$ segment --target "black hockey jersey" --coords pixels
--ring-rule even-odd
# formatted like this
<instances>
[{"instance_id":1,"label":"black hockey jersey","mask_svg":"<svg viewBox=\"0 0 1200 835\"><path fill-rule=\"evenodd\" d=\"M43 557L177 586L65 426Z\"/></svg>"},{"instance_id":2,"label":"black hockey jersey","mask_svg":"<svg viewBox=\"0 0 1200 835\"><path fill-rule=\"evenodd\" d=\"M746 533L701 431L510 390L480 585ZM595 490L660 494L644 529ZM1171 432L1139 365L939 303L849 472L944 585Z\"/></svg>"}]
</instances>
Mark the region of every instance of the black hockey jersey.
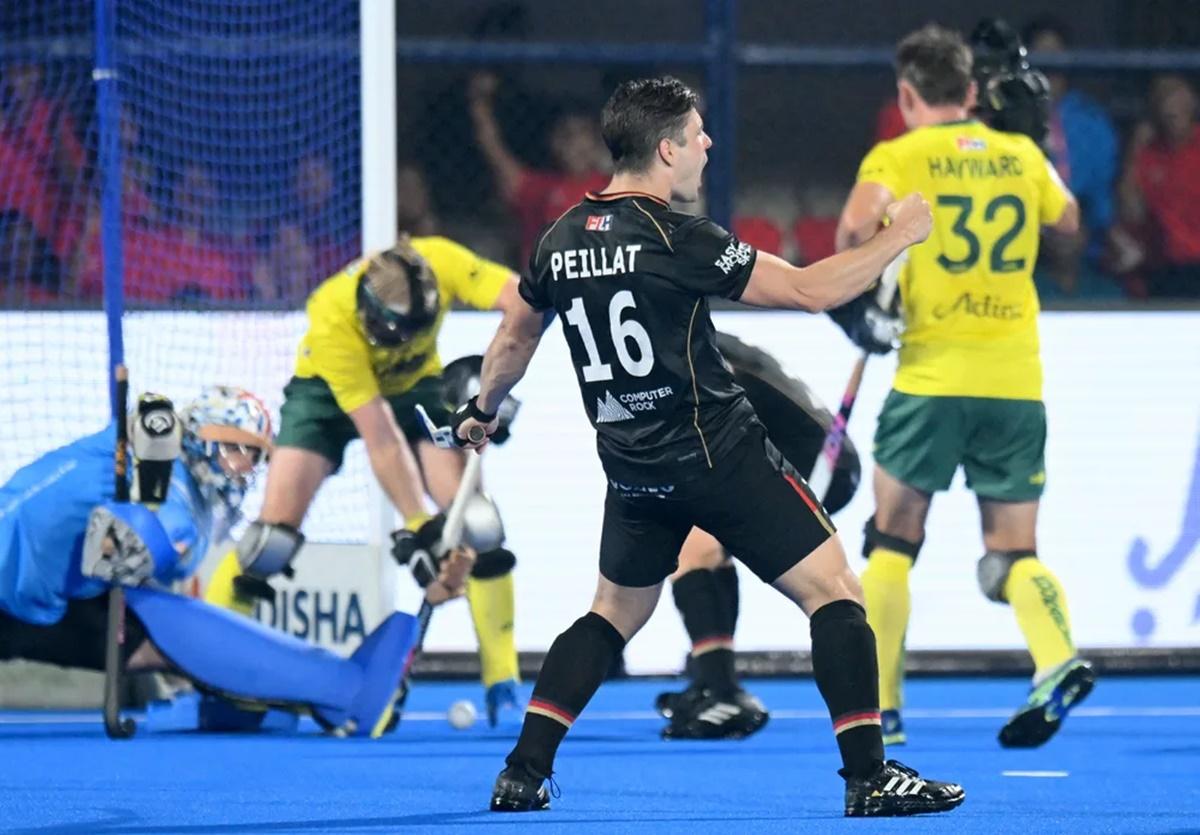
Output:
<instances>
[{"instance_id":1,"label":"black hockey jersey","mask_svg":"<svg viewBox=\"0 0 1200 835\"><path fill-rule=\"evenodd\" d=\"M540 233L531 258L529 274L521 278L520 294L536 310L555 310L562 320L587 414L596 429L598 451L609 478L626 482L658 483L700 474L740 438L755 414L717 348L707 297L713 294L737 300L748 282L758 253L707 218L676 212L658 198L638 192L591 194Z\"/></svg>"}]
</instances>

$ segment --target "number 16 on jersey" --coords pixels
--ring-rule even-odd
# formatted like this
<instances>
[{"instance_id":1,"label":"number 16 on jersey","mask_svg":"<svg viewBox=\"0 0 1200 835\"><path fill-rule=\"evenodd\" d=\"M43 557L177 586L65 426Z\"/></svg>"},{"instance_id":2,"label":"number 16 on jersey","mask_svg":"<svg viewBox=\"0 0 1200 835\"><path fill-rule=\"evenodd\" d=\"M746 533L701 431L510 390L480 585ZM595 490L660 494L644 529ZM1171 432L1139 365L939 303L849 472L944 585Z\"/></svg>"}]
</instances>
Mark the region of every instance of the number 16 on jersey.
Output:
<instances>
[{"instance_id":1,"label":"number 16 on jersey","mask_svg":"<svg viewBox=\"0 0 1200 835\"><path fill-rule=\"evenodd\" d=\"M636 303L630 290L621 290L613 295L608 306L609 331L617 359L625 373L635 377L644 377L650 374L654 365L654 353L650 337L644 326L634 318L622 319L622 314L627 310L636 310ZM582 298L574 297L564 317L568 324L578 330L588 361L580 369L585 383L611 381L614 377L611 363L602 361L601 353ZM632 341L634 352L629 351Z\"/></svg>"}]
</instances>

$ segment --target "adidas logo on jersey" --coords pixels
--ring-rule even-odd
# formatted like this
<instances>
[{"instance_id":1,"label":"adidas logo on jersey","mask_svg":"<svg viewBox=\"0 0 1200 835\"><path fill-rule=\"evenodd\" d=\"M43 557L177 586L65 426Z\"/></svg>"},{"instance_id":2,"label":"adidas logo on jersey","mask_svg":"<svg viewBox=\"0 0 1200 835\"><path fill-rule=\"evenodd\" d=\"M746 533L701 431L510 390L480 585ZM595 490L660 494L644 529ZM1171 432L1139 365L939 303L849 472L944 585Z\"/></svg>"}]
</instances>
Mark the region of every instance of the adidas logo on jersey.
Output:
<instances>
[{"instance_id":1,"label":"adidas logo on jersey","mask_svg":"<svg viewBox=\"0 0 1200 835\"><path fill-rule=\"evenodd\" d=\"M607 391L604 400L597 398L596 423L613 423L633 419L634 415L627 409L612 395L611 391Z\"/></svg>"}]
</instances>

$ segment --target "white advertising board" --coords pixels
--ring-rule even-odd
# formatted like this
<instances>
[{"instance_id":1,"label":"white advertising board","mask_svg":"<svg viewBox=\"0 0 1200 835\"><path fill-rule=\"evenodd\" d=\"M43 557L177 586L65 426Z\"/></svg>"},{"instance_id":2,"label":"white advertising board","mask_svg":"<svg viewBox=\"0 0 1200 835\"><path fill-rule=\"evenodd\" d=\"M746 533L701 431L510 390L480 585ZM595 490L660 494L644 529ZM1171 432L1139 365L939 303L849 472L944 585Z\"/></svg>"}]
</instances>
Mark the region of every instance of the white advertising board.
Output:
<instances>
[{"instance_id":1,"label":"white advertising board","mask_svg":"<svg viewBox=\"0 0 1200 835\"><path fill-rule=\"evenodd\" d=\"M1041 319L1049 430L1046 489L1039 526L1039 553L1060 575L1067 590L1076 640L1082 646L1196 646L1200 637L1200 312L1171 313L1050 313ZM605 484L564 343L556 325L547 335L516 395L524 402L509 445L487 451L484 482L502 510L517 567L517 646L541 651L591 604ZM356 442L342 474L323 489L304 528L312 543L358 543L360 548L308 546L274 622L291 631L344 649L357 641L351 594L368 630L391 602L412 612L418 600L409 580L393 571L379 548L363 547L371 538L369 471ZM159 389L183 402L202 384L220 381L252 388L277 410L304 322L302 314L141 314L127 316L125 339L135 388ZM36 430L36 445L44 450L104 423L104 319L95 313L43 314L5 312L0 317L8 345L0 366L0 389L11 421L19 421L18 403L54 411ZM926 544L914 573L910 649L1016 648L1022 644L1010 611L983 598L975 584L975 562L982 552L976 505L959 478L951 490L934 499ZM717 327L769 351L828 403L837 403L856 355L853 348L826 318L792 313L716 313ZM872 511L870 446L876 415L890 385L895 359L889 356L870 361L850 429L863 461L864 481L853 501L835 517L854 567L860 568L861 527ZM744 650L807 648L808 625L794 607L743 570L738 647ZM627 650L627 666L636 672L676 670L688 644L668 594L653 619ZM447 318L441 341L443 359L483 351L499 319L495 314L457 313ZM426 645L430 650L471 650L476 643L464 601L455 601L437 614ZM0 478L38 451L19 430L0 431ZM73 361L66 365L53 359L66 350ZM259 498L252 494L246 508L252 514Z\"/></svg>"}]
</instances>

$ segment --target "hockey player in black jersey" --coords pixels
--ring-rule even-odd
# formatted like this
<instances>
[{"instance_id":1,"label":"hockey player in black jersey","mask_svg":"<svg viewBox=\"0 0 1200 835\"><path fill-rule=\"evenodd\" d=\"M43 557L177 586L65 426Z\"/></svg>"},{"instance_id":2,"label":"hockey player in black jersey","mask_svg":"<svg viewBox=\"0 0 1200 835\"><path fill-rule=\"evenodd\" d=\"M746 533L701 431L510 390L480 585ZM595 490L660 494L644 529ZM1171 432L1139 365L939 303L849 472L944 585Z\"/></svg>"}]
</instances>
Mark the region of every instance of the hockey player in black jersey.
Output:
<instances>
[{"instance_id":1,"label":"hockey player in black jersey","mask_svg":"<svg viewBox=\"0 0 1200 835\"><path fill-rule=\"evenodd\" d=\"M524 373L546 326L556 313L561 316L586 411L597 431L597 448L608 482L600 549L598 586L591 610L555 639L543 663L518 741L496 782L490 807L497 811L529 811L549 806L544 781L551 775L557 746L602 681L614 657L649 618L692 526L712 534L753 572L797 604L810 617L813 675L828 707L843 764L846 815L901 815L950 810L964 800L961 786L924 779L902 764L885 760L880 727L875 641L863 610L861 588L825 511L787 460L774 448L717 348L707 297L714 294L762 307L823 310L859 295L905 249L926 239L932 224L929 206L917 193L887 208L888 226L862 245L802 269L746 245L708 219L673 211L669 201L695 201L711 141L703 129L694 93L675 78L627 81L614 92L602 113L602 131L614 161L614 178L604 192L590 195L541 232L519 288L527 314L506 318L484 357L480 393L455 414L455 431L465 446L472 430L495 431L497 406Z\"/></svg>"},{"instance_id":2,"label":"hockey player in black jersey","mask_svg":"<svg viewBox=\"0 0 1200 835\"><path fill-rule=\"evenodd\" d=\"M741 739L758 732L770 719L765 705L741 686L735 670L733 644L739 609L739 580L733 557L712 535L693 527L680 552L677 571L671 577L672 595L692 644L686 667L691 680L684 691L659 693L654 706L668 721L661 734L666 739ZM811 471L833 422L833 415L803 381L787 374L774 356L729 334L717 332L717 346L770 438L785 459L803 473ZM822 505L831 516L850 502L857 488L862 471L854 441L846 437Z\"/></svg>"}]
</instances>

